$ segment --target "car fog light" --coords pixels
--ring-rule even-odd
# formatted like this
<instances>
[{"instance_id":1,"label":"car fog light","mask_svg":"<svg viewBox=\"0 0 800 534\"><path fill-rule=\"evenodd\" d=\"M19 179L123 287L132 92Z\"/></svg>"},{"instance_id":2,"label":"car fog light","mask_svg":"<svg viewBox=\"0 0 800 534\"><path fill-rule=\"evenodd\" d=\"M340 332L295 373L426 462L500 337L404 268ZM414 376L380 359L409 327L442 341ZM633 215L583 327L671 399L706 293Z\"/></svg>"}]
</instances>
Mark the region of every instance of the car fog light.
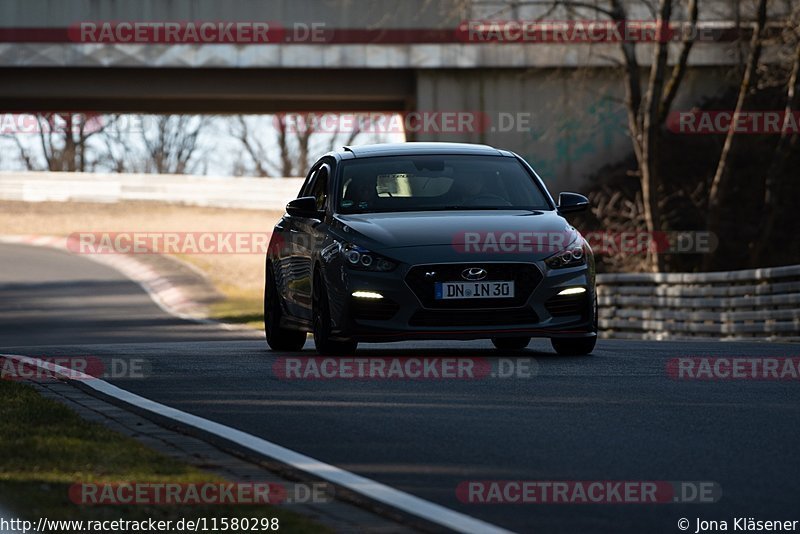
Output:
<instances>
[{"instance_id":1,"label":"car fog light","mask_svg":"<svg viewBox=\"0 0 800 534\"><path fill-rule=\"evenodd\" d=\"M571 295L580 294L586 292L586 288L582 287L571 287L573 288L569 288L561 290L558 294L559 295Z\"/></svg>"},{"instance_id":2,"label":"car fog light","mask_svg":"<svg viewBox=\"0 0 800 534\"><path fill-rule=\"evenodd\" d=\"M356 298L371 299L381 299L384 297L380 293L368 291L356 291L352 293L352 296Z\"/></svg>"}]
</instances>

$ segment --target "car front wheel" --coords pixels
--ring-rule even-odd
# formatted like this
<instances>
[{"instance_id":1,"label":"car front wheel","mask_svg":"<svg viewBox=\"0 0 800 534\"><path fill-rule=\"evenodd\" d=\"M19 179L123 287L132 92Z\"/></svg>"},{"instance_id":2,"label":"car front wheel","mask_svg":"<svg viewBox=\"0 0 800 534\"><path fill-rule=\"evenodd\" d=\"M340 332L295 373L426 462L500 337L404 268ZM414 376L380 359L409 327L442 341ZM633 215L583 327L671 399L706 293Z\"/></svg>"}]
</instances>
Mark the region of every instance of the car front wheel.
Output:
<instances>
[{"instance_id":1,"label":"car front wheel","mask_svg":"<svg viewBox=\"0 0 800 534\"><path fill-rule=\"evenodd\" d=\"M551 338L551 343L555 351L560 355L570 356L587 355L591 353L594 349L597 341L598 321L597 298L595 293L589 311L592 318L592 330L595 334L594 336L577 338Z\"/></svg>"},{"instance_id":2,"label":"car front wheel","mask_svg":"<svg viewBox=\"0 0 800 534\"><path fill-rule=\"evenodd\" d=\"M321 354L341 355L352 354L357 349L357 342L353 340L340 341L331 339L331 326L330 311L327 292L321 277L315 275L312 293L312 304L313 332L314 340L317 351Z\"/></svg>"},{"instance_id":3,"label":"car front wheel","mask_svg":"<svg viewBox=\"0 0 800 534\"><path fill-rule=\"evenodd\" d=\"M267 269L264 298L264 313L265 331L267 343L272 350L287 351L298 351L302 349L306 341L307 336L305 332L287 329L280 326L280 322L282 311L279 299L279 295L275 280L274 274L270 265Z\"/></svg>"}]
</instances>

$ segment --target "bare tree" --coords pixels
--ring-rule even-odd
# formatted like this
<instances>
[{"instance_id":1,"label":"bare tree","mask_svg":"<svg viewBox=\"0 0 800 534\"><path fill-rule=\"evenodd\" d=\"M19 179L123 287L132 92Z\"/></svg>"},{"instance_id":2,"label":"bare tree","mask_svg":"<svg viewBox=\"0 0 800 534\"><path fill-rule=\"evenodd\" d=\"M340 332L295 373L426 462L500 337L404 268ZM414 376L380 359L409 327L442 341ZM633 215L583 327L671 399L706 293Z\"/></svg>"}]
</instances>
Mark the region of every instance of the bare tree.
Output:
<instances>
[{"instance_id":1,"label":"bare tree","mask_svg":"<svg viewBox=\"0 0 800 534\"><path fill-rule=\"evenodd\" d=\"M640 94L641 81L639 76L640 68L636 58L635 42L622 42L622 48L626 72L626 99L629 128L638 165L643 201L645 223L648 231L652 233L662 229L661 207L659 193L661 182L659 174L659 159L662 129L684 77L693 43L698 16L697 0L689 0L687 7L689 30L682 32L683 38L679 53L671 72L667 75L667 64L669 56L669 40L665 35L669 30L673 9L673 0L660 0L656 17L656 41L653 45L653 53L647 85L644 95ZM613 19L627 25L628 17L621 0L611 0ZM651 267L655 271L664 270L663 256L656 250L651 250Z\"/></svg>"},{"instance_id":2,"label":"bare tree","mask_svg":"<svg viewBox=\"0 0 800 534\"><path fill-rule=\"evenodd\" d=\"M652 233L662 229L661 205L659 195L660 182L659 171L659 149L663 127L685 75L689 57L695 38L698 15L697 0L687 0L686 7L688 29L681 33L682 39L677 57L671 72L668 68L670 40L668 36L672 19L674 0L659 0L657 10L648 3L643 4L655 13L656 23L655 41L652 45L652 58L644 91L641 76L642 68L637 58L637 45L635 41L623 39L619 42L625 76L626 105L628 128L636 158L642 194L644 222L647 230ZM622 28L630 23L627 6L622 0L608 0L606 4L599 2L564 0L533 0L521 3L553 7L562 7L573 10L587 10L609 19ZM655 271L664 270L663 256L656 250L650 252L650 268Z\"/></svg>"},{"instance_id":3,"label":"bare tree","mask_svg":"<svg viewBox=\"0 0 800 534\"><path fill-rule=\"evenodd\" d=\"M293 169L292 157L290 151L291 151L288 138L288 129L285 116L278 116L276 127L278 139L278 146L280 151L281 171L283 176L291 176L294 174Z\"/></svg>"},{"instance_id":4,"label":"bare tree","mask_svg":"<svg viewBox=\"0 0 800 534\"><path fill-rule=\"evenodd\" d=\"M708 197L708 216L707 229L719 236L723 201L730 184L730 174L727 167L735 139L735 121L731 121L711 185ZM734 118L742 112L747 97L753 84L762 51L767 17L767 0L759 0L754 32L751 41L751 45L746 67L740 85L734 113ZM706 256L706 267L708 268L713 260L713 256Z\"/></svg>"},{"instance_id":5,"label":"bare tree","mask_svg":"<svg viewBox=\"0 0 800 534\"><path fill-rule=\"evenodd\" d=\"M779 211L778 202L781 197L781 187L785 183L780 180L786 174L789 157L798 143L798 131L787 128L785 122L770 165L765 176L762 218L760 222L760 238L753 243L751 256L754 266L760 259L775 230ZM788 35L789 42L794 43L794 48L790 72L786 85L786 95L784 111L784 121L789 120L790 116L800 110L800 23L800 7L797 7L790 20Z\"/></svg>"},{"instance_id":6,"label":"bare tree","mask_svg":"<svg viewBox=\"0 0 800 534\"><path fill-rule=\"evenodd\" d=\"M245 153L249 157L254 167L251 172L257 176L262 177L267 177L274 176L276 172L272 165L270 158L262 137L252 131L251 123L247 121L245 117L241 116L235 117L230 126L230 134L239 141L243 149L244 154L240 152L240 157L233 163L234 167L234 175L243 174L247 172L247 168L243 163L242 159Z\"/></svg>"},{"instance_id":7,"label":"bare tree","mask_svg":"<svg viewBox=\"0 0 800 534\"><path fill-rule=\"evenodd\" d=\"M24 143L23 138L28 133L17 133L8 135L13 139L23 164L27 170L48 170L54 172L85 172L93 170L97 160L97 155L89 140L104 131L106 125L101 116L74 113L50 113L35 116L36 124L36 143Z\"/></svg>"},{"instance_id":8,"label":"bare tree","mask_svg":"<svg viewBox=\"0 0 800 534\"><path fill-rule=\"evenodd\" d=\"M104 147L101 158L102 165L109 170L116 173L143 172L143 158L140 150L131 143L129 125L134 124L141 125L141 116L126 117L116 114L106 116L107 127L103 132L100 139Z\"/></svg>"},{"instance_id":9,"label":"bare tree","mask_svg":"<svg viewBox=\"0 0 800 534\"><path fill-rule=\"evenodd\" d=\"M516 7L523 5L544 6L549 17L557 7L573 17L589 12L601 18L606 18L624 27L629 21L629 11L638 6L649 9L656 20L657 34L654 42L647 77L637 59L637 43L623 39L620 43L621 64L623 68L628 129L632 141L640 187L644 225L651 232L665 229L670 201L679 193L704 212L707 229L717 234L721 233L721 221L727 198L734 187L729 162L739 143L732 127L727 133L719 158L712 161L714 174L709 184L702 183L692 192L669 192L659 173L659 157L665 145L664 125L684 79L697 32L698 0L660 0L633 2L621 0L510 0L504 5ZM800 25L796 6L793 21L768 20L768 0L753 0L756 8L752 23L742 16L740 0L735 0L728 4L704 4L711 14L715 8L727 9L726 13L733 18L737 31L752 29L747 38L737 41L740 60L738 72L740 77L735 115L743 110L748 96L760 89L761 73L774 65L760 65L762 50L772 29L782 27L790 29L793 55L786 84L785 115L795 112L800 106ZM752 249L765 246L777 223L777 202L786 183L787 163L797 144L798 133L784 128L764 178L764 205L760 234ZM659 35L673 24L674 13L684 11L682 40L678 48L672 52L670 40ZM649 267L654 270L664 270L664 258L654 250ZM704 260L707 269L716 258L709 254ZM786 1L781 9L790 10L793 4ZM609 207L615 207L615 202L608 202Z\"/></svg>"},{"instance_id":10,"label":"bare tree","mask_svg":"<svg viewBox=\"0 0 800 534\"><path fill-rule=\"evenodd\" d=\"M148 128L143 129L142 138L145 148L146 154L145 172L163 174L190 174L198 169L202 162L196 159L195 155L198 148L198 138L201 132L208 124L209 117L199 117L183 115L164 115L155 117L155 126L151 133Z\"/></svg>"},{"instance_id":11,"label":"bare tree","mask_svg":"<svg viewBox=\"0 0 800 534\"><path fill-rule=\"evenodd\" d=\"M357 121L353 121L356 125L343 132L317 128L317 122L322 116L311 113L297 113L295 114L279 114L272 116L272 128L268 128L264 117L237 116L230 126L230 133L240 143L252 166L252 173L261 177L290 176L304 176L318 153L332 150L338 145L352 144L362 134ZM239 169L244 169L240 161L233 164Z\"/></svg>"},{"instance_id":12,"label":"bare tree","mask_svg":"<svg viewBox=\"0 0 800 534\"><path fill-rule=\"evenodd\" d=\"M602 222L603 231L611 235L624 235L629 232L632 224L639 226L644 224L644 213L641 192L637 192L631 198L627 198L619 189L612 188L607 185L602 185L600 191L589 194L592 214ZM614 272L637 271L647 270L649 266L649 261L646 255L617 252L611 249L605 250L602 256L596 256L598 261L602 261L604 268Z\"/></svg>"},{"instance_id":13,"label":"bare tree","mask_svg":"<svg viewBox=\"0 0 800 534\"><path fill-rule=\"evenodd\" d=\"M101 140L103 147L101 162L103 166L114 172L123 173L192 174L203 174L208 161L207 155L200 155L200 138L212 119L208 116L172 115L111 115L106 118L108 127L104 130Z\"/></svg>"}]
</instances>

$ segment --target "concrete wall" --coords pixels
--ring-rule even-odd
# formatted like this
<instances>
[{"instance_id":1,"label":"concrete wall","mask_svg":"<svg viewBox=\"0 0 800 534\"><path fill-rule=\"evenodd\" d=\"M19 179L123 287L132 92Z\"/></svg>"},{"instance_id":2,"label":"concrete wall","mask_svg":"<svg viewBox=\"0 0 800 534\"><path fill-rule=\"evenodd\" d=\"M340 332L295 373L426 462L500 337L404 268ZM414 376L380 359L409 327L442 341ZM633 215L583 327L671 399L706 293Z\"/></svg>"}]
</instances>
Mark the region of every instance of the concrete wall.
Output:
<instances>
[{"instance_id":1,"label":"concrete wall","mask_svg":"<svg viewBox=\"0 0 800 534\"><path fill-rule=\"evenodd\" d=\"M417 110L469 110L484 113L492 120L492 126L483 131L449 134L421 132L416 140L476 142L516 151L535 167L555 193L564 190L579 190L587 186L587 178L604 165L617 163L633 152L628 134L623 81L619 70L597 68L586 70L550 69L532 69L523 71L485 70L467 72L452 70L424 71L417 73ZM725 70L716 68L695 68L688 73L672 110L688 110L703 98L717 94L725 88ZM501 116L514 118L501 125Z\"/></svg>"},{"instance_id":2,"label":"concrete wall","mask_svg":"<svg viewBox=\"0 0 800 534\"><path fill-rule=\"evenodd\" d=\"M3 0L0 4L0 25L23 27L59 27L82 21L114 20L119 21L137 20L142 21L185 20L272 21L284 23L320 21L337 28L392 27L453 27L462 19L465 12L459 8L460 0L210 0Z\"/></svg>"},{"instance_id":3,"label":"concrete wall","mask_svg":"<svg viewBox=\"0 0 800 534\"><path fill-rule=\"evenodd\" d=\"M282 211L288 201L297 197L304 178L245 178L142 174L132 174L20 172L0 172L0 200L13 200L29 202L66 202L70 201L112 203L123 201L146 201L214 207L268 210Z\"/></svg>"},{"instance_id":4,"label":"concrete wall","mask_svg":"<svg viewBox=\"0 0 800 534\"><path fill-rule=\"evenodd\" d=\"M451 28L466 19L539 19L562 20L579 17L592 18L595 11L568 9L563 6L556 9L546 3L524 2L517 0L204 0L4 0L0 5L0 26L33 27L57 27L85 20L229 20L233 21L262 20L284 23L319 21L338 28L413 28L418 27ZM700 5L700 20L733 19L737 2L729 0L701 0ZM653 19L652 3L641 0L623 0L631 20ZM785 13L791 9L791 1L772 1L769 6L769 14ZM755 2L741 2L742 18L752 17ZM675 18L683 17L685 9L682 2L676 2ZM608 2L585 2L605 7Z\"/></svg>"}]
</instances>

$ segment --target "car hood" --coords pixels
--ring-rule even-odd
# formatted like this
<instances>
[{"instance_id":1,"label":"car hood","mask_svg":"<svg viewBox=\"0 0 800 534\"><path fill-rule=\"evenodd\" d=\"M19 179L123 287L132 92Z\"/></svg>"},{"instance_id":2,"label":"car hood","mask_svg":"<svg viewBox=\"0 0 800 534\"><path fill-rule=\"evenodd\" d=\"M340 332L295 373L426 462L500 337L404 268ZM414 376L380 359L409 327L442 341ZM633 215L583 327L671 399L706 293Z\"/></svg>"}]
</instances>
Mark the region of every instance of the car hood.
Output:
<instances>
[{"instance_id":1,"label":"car hood","mask_svg":"<svg viewBox=\"0 0 800 534\"><path fill-rule=\"evenodd\" d=\"M461 210L457 211L442 211L335 215L334 226L340 230L343 238L375 251L411 247L448 246L458 251L470 253L496 253L523 252L544 257L564 248L578 236L577 231L569 225L565 219L553 211L503 210Z\"/></svg>"}]
</instances>

